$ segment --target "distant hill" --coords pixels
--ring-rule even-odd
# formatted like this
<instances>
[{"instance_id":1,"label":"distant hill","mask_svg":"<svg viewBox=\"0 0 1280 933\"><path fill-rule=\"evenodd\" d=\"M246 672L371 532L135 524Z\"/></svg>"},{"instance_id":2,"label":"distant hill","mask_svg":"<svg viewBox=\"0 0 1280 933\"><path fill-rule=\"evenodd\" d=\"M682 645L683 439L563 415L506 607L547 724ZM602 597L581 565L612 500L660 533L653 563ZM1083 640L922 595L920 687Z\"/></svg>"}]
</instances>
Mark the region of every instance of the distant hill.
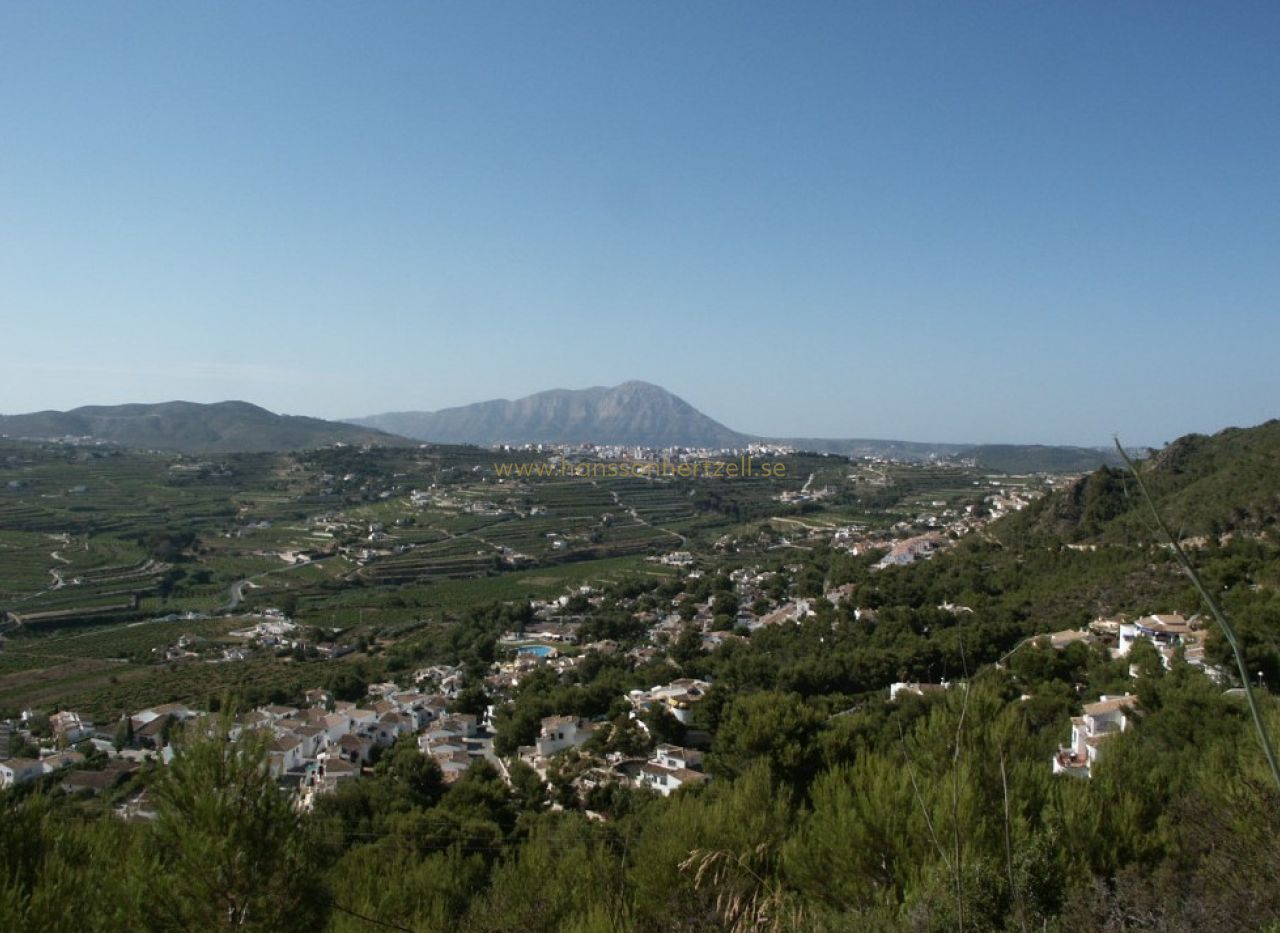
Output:
<instances>
[{"instance_id":1,"label":"distant hill","mask_svg":"<svg viewBox=\"0 0 1280 933\"><path fill-rule=\"evenodd\" d=\"M543 391L515 401L500 399L432 412L399 412L354 419L350 423L432 442L474 444L579 443L726 448L743 446L752 439L713 420L667 390L642 381L629 381L613 387Z\"/></svg>"},{"instance_id":2,"label":"distant hill","mask_svg":"<svg viewBox=\"0 0 1280 933\"><path fill-rule=\"evenodd\" d=\"M1121 462L1113 450L1067 446L1023 445L972 445L868 439L788 438L778 440L801 450L853 457L886 457L903 460L925 461L932 458L974 461L978 467L989 471L1014 474L1037 473L1075 473L1088 472L1102 466Z\"/></svg>"},{"instance_id":3,"label":"distant hill","mask_svg":"<svg viewBox=\"0 0 1280 933\"><path fill-rule=\"evenodd\" d=\"M278 451L310 448L339 443L405 444L408 440L375 430L310 417L279 415L241 400L209 404L175 401L163 403L81 407L67 412L49 411L18 415L0 415L0 435L24 438L88 437L129 447L194 453Z\"/></svg>"},{"instance_id":4,"label":"distant hill","mask_svg":"<svg viewBox=\"0 0 1280 933\"><path fill-rule=\"evenodd\" d=\"M1092 471L1103 465L1117 465L1121 462L1115 450L1064 446L1024 445L978 445L959 449L954 456L958 459L973 460L979 467L993 471L1015 474L1034 473L1076 473Z\"/></svg>"},{"instance_id":5,"label":"distant hill","mask_svg":"<svg viewBox=\"0 0 1280 933\"><path fill-rule=\"evenodd\" d=\"M947 444L878 439L848 438L778 438L775 442L788 445L798 450L852 457L886 457L901 460L927 460L934 457L947 458L954 456L967 446L962 444Z\"/></svg>"},{"instance_id":6,"label":"distant hill","mask_svg":"<svg viewBox=\"0 0 1280 933\"><path fill-rule=\"evenodd\" d=\"M1113 465L1121 462L1115 452L1109 449L1036 445L973 445L856 438L774 438L769 441L790 446L798 450L856 458L871 457L920 462L935 459L973 461L978 467L992 472L1016 474L1039 473L1084 473L1108 464Z\"/></svg>"}]
</instances>

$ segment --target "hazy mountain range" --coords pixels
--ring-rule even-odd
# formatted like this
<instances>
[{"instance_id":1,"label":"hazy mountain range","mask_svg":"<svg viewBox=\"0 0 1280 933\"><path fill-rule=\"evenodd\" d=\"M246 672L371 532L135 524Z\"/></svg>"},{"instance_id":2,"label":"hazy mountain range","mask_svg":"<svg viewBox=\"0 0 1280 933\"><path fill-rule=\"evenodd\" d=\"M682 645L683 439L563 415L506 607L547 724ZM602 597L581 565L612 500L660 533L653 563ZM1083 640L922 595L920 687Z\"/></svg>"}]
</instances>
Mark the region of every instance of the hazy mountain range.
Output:
<instances>
[{"instance_id":1,"label":"hazy mountain range","mask_svg":"<svg viewBox=\"0 0 1280 933\"><path fill-rule=\"evenodd\" d=\"M82 407L66 412L49 411L0 417L0 435L27 438L87 437L130 447L193 453L306 449L335 443L396 445L414 442L485 445L534 443L620 445L652 447L741 448L754 441L769 441L805 450L849 456L887 456L906 459L961 456L991 469L1012 472L1048 471L1079 472L1115 461L1112 453L1102 449L1027 445L968 445L851 438L768 438L736 431L703 414L683 399L649 382L629 381L616 386L540 392L518 400L493 400L431 412L406 410L341 421L276 414L248 402L232 401L206 404L178 401L161 403Z\"/></svg>"},{"instance_id":2,"label":"hazy mountain range","mask_svg":"<svg viewBox=\"0 0 1280 933\"><path fill-rule=\"evenodd\" d=\"M276 451L311 448L337 443L359 444L368 443L395 444L407 441L373 429L310 417L280 415L241 400L208 404L174 401L162 403L80 407L67 412L49 411L18 415L0 415L0 436L41 439L71 437L86 437L134 448L167 450L191 453Z\"/></svg>"},{"instance_id":3,"label":"hazy mountain range","mask_svg":"<svg viewBox=\"0 0 1280 933\"><path fill-rule=\"evenodd\" d=\"M1114 453L1104 449L1031 445L964 445L853 438L768 438L736 431L705 415L680 398L658 386L640 381L629 381L613 387L544 391L516 400L499 399L430 412L420 411L394 412L353 419L349 422L425 441L464 444L590 443L669 447L740 448L754 441L769 441L811 451L852 456L887 456L906 459L927 459L932 456L969 458L992 469L1013 472L1044 470L1073 472L1093 469L1102 464L1114 462Z\"/></svg>"}]
</instances>

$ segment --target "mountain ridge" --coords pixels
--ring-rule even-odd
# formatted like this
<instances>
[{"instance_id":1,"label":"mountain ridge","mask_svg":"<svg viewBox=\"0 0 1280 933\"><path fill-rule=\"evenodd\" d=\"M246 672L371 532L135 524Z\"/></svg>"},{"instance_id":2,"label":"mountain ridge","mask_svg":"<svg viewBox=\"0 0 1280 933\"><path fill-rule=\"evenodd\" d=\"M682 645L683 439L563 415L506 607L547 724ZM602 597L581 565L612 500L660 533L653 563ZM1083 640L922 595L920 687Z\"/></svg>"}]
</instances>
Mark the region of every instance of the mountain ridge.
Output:
<instances>
[{"instance_id":1,"label":"mountain ridge","mask_svg":"<svg viewBox=\"0 0 1280 933\"><path fill-rule=\"evenodd\" d=\"M0 415L0 435L37 439L86 437L123 446L191 453L266 452L302 449L337 443L406 444L410 441L381 431L306 416L280 415L248 402L235 400L212 403L200 403L177 400L158 403L129 403L115 406L89 405L65 411L48 410L26 414Z\"/></svg>"},{"instance_id":2,"label":"mountain ridge","mask_svg":"<svg viewBox=\"0 0 1280 933\"><path fill-rule=\"evenodd\" d=\"M992 472L1083 472L1117 462L1113 452L1104 449L1037 445L980 445L855 438L775 438L733 430L662 387L637 379L614 386L547 390L514 400L497 399L430 412L404 411L333 421L298 415L281 415L243 400L202 403L183 401L82 406L68 411L47 411L0 416L0 435L38 439L86 437L123 446L191 453L259 452L303 449L335 443L401 445L423 443L485 445L548 443L724 449L741 449L754 442L789 446L799 450L853 457L869 456L921 461L936 458L965 458Z\"/></svg>"},{"instance_id":3,"label":"mountain ridge","mask_svg":"<svg viewBox=\"0 0 1280 933\"><path fill-rule=\"evenodd\" d=\"M632 379L615 386L545 390L514 400L501 398L431 411L398 411L345 420L352 424L381 429L426 442L477 445L556 443L616 444L649 447L740 448L752 442L774 443L808 451L849 456L882 456L914 460L957 457L971 459L981 466L1000 472L1083 471L1119 461L1110 450L1066 446L950 444L857 438L768 437L734 430L700 412L685 400L652 383Z\"/></svg>"}]
</instances>

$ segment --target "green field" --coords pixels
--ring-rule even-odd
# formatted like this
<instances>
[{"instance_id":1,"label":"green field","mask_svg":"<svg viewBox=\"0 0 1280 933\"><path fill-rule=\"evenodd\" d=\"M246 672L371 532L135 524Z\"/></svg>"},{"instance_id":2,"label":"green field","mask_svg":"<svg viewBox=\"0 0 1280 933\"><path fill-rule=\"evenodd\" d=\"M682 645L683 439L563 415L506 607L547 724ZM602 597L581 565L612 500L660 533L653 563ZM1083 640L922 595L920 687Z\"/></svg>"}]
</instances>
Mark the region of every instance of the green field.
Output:
<instances>
[{"instance_id":1,"label":"green field","mask_svg":"<svg viewBox=\"0 0 1280 933\"><path fill-rule=\"evenodd\" d=\"M716 478L498 479L493 464L523 457L466 447L332 448L294 454L253 454L198 457L0 440L0 635L0 709L79 704L96 714L142 702L201 700L228 690L262 693L303 676L321 680L336 662L291 661L266 651L229 664L161 659L182 633L217 640L234 625L219 617L239 590L241 612L284 608L314 638L386 639L426 624L448 623L480 605L556 597L569 588L673 572L648 558L675 550L692 550L720 565L733 560L712 546L729 540L739 560L768 553L783 534L790 546L806 547L843 524L882 526L970 498L985 479L970 471L936 465L868 464L831 456L799 455L786 458L786 477ZM156 622L159 617L187 611L216 616L206 622Z\"/></svg>"}]
</instances>

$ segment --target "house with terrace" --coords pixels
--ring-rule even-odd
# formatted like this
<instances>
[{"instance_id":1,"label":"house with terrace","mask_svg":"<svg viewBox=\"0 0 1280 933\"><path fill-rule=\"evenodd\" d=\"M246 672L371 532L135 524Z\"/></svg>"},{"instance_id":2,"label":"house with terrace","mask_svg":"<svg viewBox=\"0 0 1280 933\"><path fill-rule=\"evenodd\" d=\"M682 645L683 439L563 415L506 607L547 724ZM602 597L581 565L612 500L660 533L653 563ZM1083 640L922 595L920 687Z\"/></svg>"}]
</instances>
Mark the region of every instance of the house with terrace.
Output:
<instances>
[{"instance_id":1,"label":"house with terrace","mask_svg":"<svg viewBox=\"0 0 1280 933\"><path fill-rule=\"evenodd\" d=\"M1081 716L1072 718L1072 733L1069 746L1059 748L1052 761L1053 773L1086 778L1091 777L1091 770L1100 758L1103 744L1112 736L1126 731L1131 725L1137 710L1137 697L1130 694L1119 696L1103 695L1098 702L1085 705Z\"/></svg>"},{"instance_id":2,"label":"house with terrace","mask_svg":"<svg viewBox=\"0 0 1280 933\"><path fill-rule=\"evenodd\" d=\"M663 706L680 722L688 724L691 714L691 707L705 696L712 686L709 682L688 678L680 678L668 684L656 686L648 690L632 690L627 696L633 707L633 715L639 715L655 706Z\"/></svg>"},{"instance_id":3,"label":"house with terrace","mask_svg":"<svg viewBox=\"0 0 1280 933\"><path fill-rule=\"evenodd\" d=\"M545 717L541 722L541 731L534 746L537 756L545 759L569 748L580 746L593 736L598 725L580 717L566 716Z\"/></svg>"},{"instance_id":4,"label":"house with terrace","mask_svg":"<svg viewBox=\"0 0 1280 933\"><path fill-rule=\"evenodd\" d=\"M636 784L651 789L666 797L683 786L699 785L711 780L703 771L703 758L701 752L668 744L659 744L652 757L641 768L636 777Z\"/></svg>"},{"instance_id":5,"label":"house with terrace","mask_svg":"<svg viewBox=\"0 0 1280 933\"><path fill-rule=\"evenodd\" d=\"M1127 657L1137 639L1148 639L1159 649L1171 649L1183 643L1191 638L1194 630L1192 624L1180 614L1151 614L1140 618L1134 622L1121 622L1118 628L1118 642L1112 653L1116 658Z\"/></svg>"}]
</instances>

